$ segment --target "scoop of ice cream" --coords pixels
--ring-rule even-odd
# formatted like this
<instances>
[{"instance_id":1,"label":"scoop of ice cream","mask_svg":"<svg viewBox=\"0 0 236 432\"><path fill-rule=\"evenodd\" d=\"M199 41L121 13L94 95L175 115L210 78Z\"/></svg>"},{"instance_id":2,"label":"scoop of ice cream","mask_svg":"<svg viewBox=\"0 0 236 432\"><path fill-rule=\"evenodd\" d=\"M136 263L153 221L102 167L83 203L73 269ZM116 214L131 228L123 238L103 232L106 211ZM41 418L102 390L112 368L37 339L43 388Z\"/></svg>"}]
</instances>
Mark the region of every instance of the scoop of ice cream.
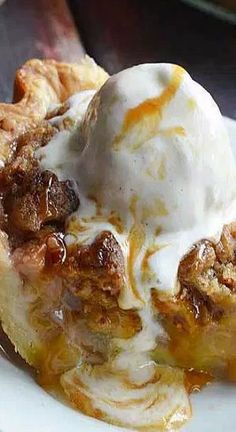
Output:
<instances>
[{"instance_id":1,"label":"scoop of ice cream","mask_svg":"<svg viewBox=\"0 0 236 432\"><path fill-rule=\"evenodd\" d=\"M140 247L140 252L149 250L148 264L152 278L151 284L165 290L170 288L174 290L179 260L194 242L205 237L209 238L217 236L223 224L236 216L236 171L227 133L219 109L209 93L193 80L185 70L178 66L167 64L145 64L125 70L110 78L95 96L89 106L82 127L84 147L79 163L78 173L80 190L87 196L93 195L99 203L100 208L116 212L120 217L127 231L135 224L143 227L144 234L136 232L136 236L143 236L143 243ZM139 271L136 264L136 279L140 279Z\"/></svg>"}]
</instances>

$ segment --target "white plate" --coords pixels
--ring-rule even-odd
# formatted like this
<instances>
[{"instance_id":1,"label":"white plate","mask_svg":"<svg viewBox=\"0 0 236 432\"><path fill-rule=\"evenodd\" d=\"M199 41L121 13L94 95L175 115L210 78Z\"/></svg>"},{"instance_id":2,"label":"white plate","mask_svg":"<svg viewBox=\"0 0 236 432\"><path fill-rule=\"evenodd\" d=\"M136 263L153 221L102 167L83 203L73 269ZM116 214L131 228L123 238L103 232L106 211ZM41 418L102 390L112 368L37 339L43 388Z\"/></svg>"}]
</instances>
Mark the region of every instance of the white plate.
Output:
<instances>
[{"instance_id":1,"label":"white plate","mask_svg":"<svg viewBox=\"0 0 236 432\"><path fill-rule=\"evenodd\" d=\"M19 368L13 365L2 355L0 349L0 432L118 432L124 430L87 417L69 407L64 405L50 396L34 382L30 375ZM192 407L193 414L192 418L186 426L180 430L186 432L235 432L236 428L236 385L217 384L209 386L199 393L192 396ZM229 131L235 155L236 157L236 121L226 119L226 123Z\"/></svg>"}]
</instances>

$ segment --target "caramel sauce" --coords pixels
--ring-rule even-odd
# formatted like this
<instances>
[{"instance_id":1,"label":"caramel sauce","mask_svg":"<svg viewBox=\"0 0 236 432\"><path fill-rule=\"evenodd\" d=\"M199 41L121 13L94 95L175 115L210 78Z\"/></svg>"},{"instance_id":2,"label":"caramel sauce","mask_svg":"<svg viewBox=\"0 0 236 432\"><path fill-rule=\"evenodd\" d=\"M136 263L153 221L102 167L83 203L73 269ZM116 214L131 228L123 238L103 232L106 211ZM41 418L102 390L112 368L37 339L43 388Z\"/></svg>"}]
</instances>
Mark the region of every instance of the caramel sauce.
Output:
<instances>
[{"instance_id":1,"label":"caramel sauce","mask_svg":"<svg viewBox=\"0 0 236 432\"><path fill-rule=\"evenodd\" d=\"M49 235L46 241L47 248L45 258L46 265L48 265L63 264L66 258L66 248L63 240L63 236L58 233L54 233L56 234Z\"/></svg>"},{"instance_id":2,"label":"caramel sauce","mask_svg":"<svg viewBox=\"0 0 236 432\"><path fill-rule=\"evenodd\" d=\"M118 233L121 234L124 232L124 227L122 223L122 221L119 215L118 215L114 212L112 212L108 218L108 222L115 227Z\"/></svg>"},{"instance_id":3,"label":"caramel sauce","mask_svg":"<svg viewBox=\"0 0 236 432\"><path fill-rule=\"evenodd\" d=\"M99 419L103 419L103 413L99 409L95 408L93 403L90 397L85 394L87 389L85 384L79 379L78 374L75 372L72 376L70 381L63 379L63 387L65 392L73 406L80 410L81 412L85 413L90 416Z\"/></svg>"},{"instance_id":4,"label":"caramel sauce","mask_svg":"<svg viewBox=\"0 0 236 432\"><path fill-rule=\"evenodd\" d=\"M131 130L138 125L143 126L146 120L150 121L149 127L146 129L149 133L147 138L149 139L157 133L157 124L156 117L158 117L160 122L163 110L172 99L175 95L179 88L183 79L185 73L184 69L179 66L175 65L173 68L173 72L169 84L165 89L160 96L152 98L147 99L135 107L130 109L126 114L122 125L121 132L114 140L113 146L115 150L119 150L121 144L126 134ZM137 149L141 143L137 142L135 145L134 149ZM155 116L155 122L152 121L153 116Z\"/></svg>"},{"instance_id":5,"label":"caramel sauce","mask_svg":"<svg viewBox=\"0 0 236 432\"><path fill-rule=\"evenodd\" d=\"M70 221L67 228L67 231L76 234L87 231L89 229L87 225L83 225L83 221L86 224L93 222L108 222L115 227L118 233L120 234L124 232L124 228L120 216L113 211L107 216L103 214L102 210L102 206L98 199L92 195L89 195L88 198L94 202L96 206L96 214L93 216L89 217L85 217L81 219L79 218L75 218L71 220Z\"/></svg>"},{"instance_id":6,"label":"caramel sauce","mask_svg":"<svg viewBox=\"0 0 236 432\"><path fill-rule=\"evenodd\" d=\"M154 159L146 170L147 175L148 175L155 180L156 179L162 181L165 179L166 173L166 162L164 157L162 157L161 160L156 160Z\"/></svg>"},{"instance_id":7,"label":"caramel sauce","mask_svg":"<svg viewBox=\"0 0 236 432\"><path fill-rule=\"evenodd\" d=\"M89 199L93 201L95 203L96 207L96 214L97 216L101 216L102 214L102 206L97 197L93 196L94 195L89 195L88 198Z\"/></svg>"},{"instance_id":8,"label":"caramel sauce","mask_svg":"<svg viewBox=\"0 0 236 432\"><path fill-rule=\"evenodd\" d=\"M188 393L189 394L195 392L199 392L200 390L214 381L214 377L208 373L201 371L199 372L192 369L190 369L185 371L185 387Z\"/></svg>"},{"instance_id":9,"label":"caramel sauce","mask_svg":"<svg viewBox=\"0 0 236 432\"><path fill-rule=\"evenodd\" d=\"M137 207L138 197L137 195L133 195L130 201L129 209L130 211L134 221L136 220L137 212Z\"/></svg>"},{"instance_id":10,"label":"caramel sauce","mask_svg":"<svg viewBox=\"0 0 236 432\"><path fill-rule=\"evenodd\" d=\"M54 398L62 403L67 406L71 406L69 398L67 396L61 383L61 375L58 374L56 375L49 374L49 375L42 371L38 371L35 375L35 380L37 384L41 387Z\"/></svg>"},{"instance_id":11,"label":"caramel sauce","mask_svg":"<svg viewBox=\"0 0 236 432\"><path fill-rule=\"evenodd\" d=\"M161 226L157 226L155 230L155 236L157 236L157 237L161 234L162 230Z\"/></svg>"},{"instance_id":12,"label":"caramel sauce","mask_svg":"<svg viewBox=\"0 0 236 432\"><path fill-rule=\"evenodd\" d=\"M151 272L149 264L149 258L163 247L159 245L153 245L147 249L145 253L141 264L142 278L142 282L144 282L151 276Z\"/></svg>"},{"instance_id":13,"label":"caramel sauce","mask_svg":"<svg viewBox=\"0 0 236 432\"><path fill-rule=\"evenodd\" d=\"M81 354L79 348L74 346L70 344L66 336L62 333L45 343L44 349L40 353L40 370L38 370L37 380L40 385L48 389L52 389L59 388L59 380L61 375L68 370L74 368L78 364Z\"/></svg>"},{"instance_id":14,"label":"caramel sauce","mask_svg":"<svg viewBox=\"0 0 236 432\"><path fill-rule=\"evenodd\" d=\"M51 176L48 181L48 184L43 194L41 194L41 199L39 212L42 220L46 219L48 220L56 215L57 215L57 210L50 199L50 195L53 181L53 176Z\"/></svg>"},{"instance_id":15,"label":"caramel sauce","mask_svg":"<svg viewBox=\"0 0 236 432\"><path fill-rule=\"evenodd\" d=\"M55 394L61 399L63 396L64 391L60 383L60 375L47 374L40 370L39 373L38 371L35 378L37 383L45 390L50 393L54 393Z\"/></svg>"},{"instance_id":16,"label":"caramel sauce","mask_svg":"<svg viewBox=\"0 0 236 432\"><path fill-rule=\"evenodd\" d=\"M165 179L166 173L166 167L165 160L164 156L161 160L160 164L157 171L159 180L161 181Z\"/></svg>"},{"instance_id":17,"label":"caramel sauce","mask_svg":"<svg viewBox=\"0 0 236 432\"><path fill-rule=\"evenodd\" d=\"M129 244L128 267L128 273L129 283L132 291L136 298L137 298L143 302L142 298L138 290L136 285L136 281L134 272L134 268L136 260L144 244L145 240L145 233L143 228L142 225L138 224L134 224L130 232L128 242L129 240Z\"/></svg>"},{"instance_id":18,"label":"caramel sauce","mask_svg":"<svg viewBox=\"0 0 236 432\"><path fill-rule=\"evenodd\" d=\"M179 136L186 136L186 132L184 128L181 126L175 126L177 127L172 127L165 129L159 131L160 134L167 137L170 137L178 135Z\"/></svg>"},{"instance_id":19,"label":"caramel sauce","mask_svg":"<svg viewBox=\"0 0 236 432\"><path fill-rule=\"evenodd\" d=\"M163 217L168 216L168 211L166 207L164 202L160 199L156 199L149 205L144 205L142 209L142 221L144 224L146 220L153 217Z\"/></svg>"},{"instance_id":20,"label":"caramel sauce","mask_svg":"<svg viewBox=\"0 0 236 432\"><path fill-rule=\"evenodd\" d=\"M144 382L139 384L132 381L125 377L123 379L123 383L127 388L127 390L132 390L143 389L150 384L155 384L160 380L160 376L157 372L151 376L148 380Z\"/></svg>"},{"instance_id":21,"label":"caramel sauce","mask_svg":"<svg viewBox=\"0 0 236 432\"><path fill-rule=\"evenodd\" d=\"M75 234L75 235L79 233L84 232L88 230L88 228L87 226L82 224L81 221L81 219L76 217L72 217L74 218L71 218L66 228L66 232L68 233Z\"/></svg>"},{"instance_id":22,"label":"caramel sauce","mask_svg":"<svg viewBox=\"0 0 236 432\"><path fill-rule=\"evenodd\" d=\"M228 359L227 372L227 378L232 382L236 382L236 357L234 357L229 360Z\"/></svg>"},{"instance_id":23,"label":"caramel sauce","mask_svg":"<svg viewBox=\"0 0 236 432\"><path fill-rule=\"evenodd\" d=\"M142 122L144 117L149 116L153 114L157 114L157 112L160 116L163 109L170 101L175 95L182 81L183 76L185 72L182 68L178 66L174 66L173 71L173 75L168 86L161 95L155 98L151 98L146 100L140 104L136 107L129 110L126 115L124 121L122 128L122 133L126 132L139 122Z\"/></svg>"},{"instance_id":24,"label":"caramel sauce","mask_svg":"<svg viewBox=\"0 0 236 432\"><path fill-rule=\"evenodd\" d=\"M111 212L110 215L106 216L101 213L98 215L93 216L89 217L84 217L81 219L77 219L77 221L74 221L72 225L70 223L68 226L68 231L73 234L73 233L76 234L90 230L89 229L89 227L85 225L82 225L82 223L88 224L92 222L102 222L106 223L107 222L114 226L119 234L122 234L124 231L124 227L121 219L119 215L114 212Z\"/></svg>"}]
</instances>

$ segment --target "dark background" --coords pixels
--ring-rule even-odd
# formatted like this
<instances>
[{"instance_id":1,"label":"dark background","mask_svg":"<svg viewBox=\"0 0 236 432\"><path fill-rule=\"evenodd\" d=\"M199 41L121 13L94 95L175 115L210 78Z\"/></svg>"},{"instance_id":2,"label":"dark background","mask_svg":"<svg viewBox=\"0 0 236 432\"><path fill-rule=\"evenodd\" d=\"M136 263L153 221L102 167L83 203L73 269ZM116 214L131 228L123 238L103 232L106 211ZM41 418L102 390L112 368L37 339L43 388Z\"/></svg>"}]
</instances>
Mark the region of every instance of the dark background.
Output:
<instances>
[{"instance_id":1,"label":"dark background","mask_svg":"<svg viewBox=\"0 0 236 432\"><path fill-rule=\"evenodd\" d=\"M68 10L65 0L7 0L0 8L0 99L10 100L14 71L29 57L53 57L68 60L75 60L81 53L81 46L76 47L77 31L87 52L111 73L131 65L143 62L173 62L184 66L192 75L212 93L224 114L236 118L236 26L196 10L179 0L68 0Z\"/></svg>"}]
</instances>

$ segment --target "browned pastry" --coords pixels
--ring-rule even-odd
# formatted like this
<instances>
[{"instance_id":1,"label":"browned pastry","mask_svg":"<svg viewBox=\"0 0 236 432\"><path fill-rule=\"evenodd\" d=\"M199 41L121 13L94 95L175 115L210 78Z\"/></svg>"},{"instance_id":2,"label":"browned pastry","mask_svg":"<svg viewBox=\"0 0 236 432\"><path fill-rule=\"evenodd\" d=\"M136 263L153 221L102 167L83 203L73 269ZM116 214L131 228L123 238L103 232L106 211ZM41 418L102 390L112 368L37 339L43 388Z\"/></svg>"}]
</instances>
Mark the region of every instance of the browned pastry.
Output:
<instances>
[{"instance_id":1,"label":"browned pastry","mask_svg":"<svg viewBox=\"0 0 236 432\"><path fill-rule=\"evenodd\" d=\"M0 159L4 161L11 155L15 148L17 138L32 128L36 126L46 117L51 105L64 102L71 95L81 90L99 88L107 78L105 71L87 58L79 64L74 64L60 63L53 60L43 60L34 59L27 62L17 71L14 86L13 104L0 104Z\"/></svg>"}]
</instances>

